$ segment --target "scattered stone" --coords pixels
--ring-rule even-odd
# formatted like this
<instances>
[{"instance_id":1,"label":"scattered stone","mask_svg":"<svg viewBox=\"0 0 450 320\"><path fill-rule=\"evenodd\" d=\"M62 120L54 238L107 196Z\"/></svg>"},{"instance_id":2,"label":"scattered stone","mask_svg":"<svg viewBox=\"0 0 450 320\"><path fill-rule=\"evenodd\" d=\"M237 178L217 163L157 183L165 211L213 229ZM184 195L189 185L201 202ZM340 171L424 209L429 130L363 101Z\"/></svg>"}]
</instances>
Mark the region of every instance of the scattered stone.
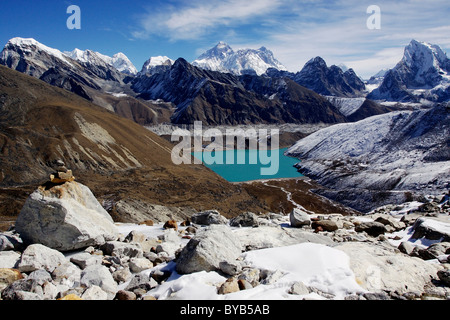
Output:
<instances>
[{"instance_id":1,"label":"scattered stone","mask_svg":"<svg viewBox=\"0 0 450 320\"><path fill-rule=\"evenodd\" d=\"M81 272L80 268L73 264L68 261L66 263L62 264L56 268L52 273L52 277L55 283L61 285L65 285L71 288L76 287L80 285L81 276Z\"/></svg>"},{"instance_id":2,"label":"scattered stone","mask_svg":"<svg viewBox=\"0 0 450 320\"><path fill-rule=\"evenodd\" d=\"M84 269L88 266L96 264L101 264L102 262L102 257L98 255L92 255L86 252L80 252L70 257L70 261L81 268L82 269Z\"/></svg>"},{"instance_id":3,"label":"scattered stone","mask_svg":"<svg viewBox=\"0 0 450 320\"><path fill-rule=\"evenodd\" d=\"M129 268L130 267L123 267L117 270L112 273L113 278L116 282L120 284L128 281L132 278L132 274Z\"/></svg>"},{"instance_id":4,"label":"scattered stone","mask_svg":"<svg viewBox=\"0 0 450 320\"><path fill-rule=\"evenodd\" d=\"M50 187L44 186L40 187L28 197L16 221L15 228L25 242L42 244L48 247L62 251L69 251L102 244L106 241L118 239L118 231L112 219L87 187L75 182L68 182L63 184Z\"/></svg>"},{"instance_id":5,"label":"scattered stone","mask_svg":"<svg viewBox=\"0 0 450 320\"><path fill-rule=\"evenodd\" d=\"M156 281L159 283L161 283L169 278L171 274L171 272L166 270L156 269L158 270L154 270L151 274L151 277Z\"/></svg>"},{"instance_id":6,"label":"scattered stone","mask_svg":"<svg viewBox=\"0 0 450 320\"><path fill-rule=\"evenodd\" d=\"M240 290L249 290L253 288L253 287L249 282L244 279L239 279L238 281L238 285Z\"/></svg>"},{"instance_id":7,"label":"scattered stone","mask_svg":"<svg viewBox=\"0 0 450 320\"><path fill-rule=\"evenodd\" d=\"M198 213L195 213L191 218L191 222L200 225L206 225L227 224L228 220L217 211L215 210L209 210L211 211L206 211Z\"/></svg>"},{"instance_id":8,"label":"scattered stone","mask_svg":"<svg viewBox=\"0 0 450 320\"><path fill-rule=\"evenodd\" d=\"M40 244L34 244L29 246L28 246L22 254L21 259L18 265L18 269L22 272L30 272L41 269L51 272L60 265L68 262L64 255L60 252L56 250L52 249Z\"/></svg>"},{"instance_id":9,"label":"scattered stone","mask_svg":"<svg viewBox=\"0 0 450 320\"><path fill-rule=\"evenodd\" d=\"M7 268L0 268L0 292L9 285L16 281L24 278L22 274L19 270L15 269Z\"/></svg>"},{"instance_id":10,"label":"scattered stone","mask_svg":"<svg viewBox=\"0 0 450 320\"><path fill-rule=\"evenodd\" d=\"M295 282L290 288L288 292L289 294L298 295L306 295L310 293L308 288L303 282L299 281L297 282Z\"/></svg>"},{"instance_id":11,"label":"scattered stone","mask_svg":"<svg viewBox=\"0 0 450 320\"><path fill-rule=\"evenodd\" d=\"M431 218L422 217L422 218L417 219L413 226L414 234L410 237L413 239L420 239L425 238L429 240L438 240L442 242L450 242L450 231L445 231L450 229L450 228L446 227L444 231L444 228L436 228L436 225L440 225L440 222Z\"/></svg>"},{"instance_id":12,"label":"scattered stone","mask_svg":"<svg viewBox=\"0 0 450 320\"><path fill-rule=\"evenodd\" d=\"M255 227L259 225L258 219L257 215L251 212L245 212L233 218L229 221L230 226L237 227Z\"/></svg>"},{"instance_id":13,"label":"scattered stone","mask_svg":"<svg viewBox=\"0 0 450 320\"><path fill-rule=\"evenodd\" d=\"M222 272L228 275L233 276L239 274L242 270L241 264L236 261L236 262L223 261L219 263L219 267Z\"/></svg>"},{"instance_id":14,"label":"scattered stone","mask_svg":"<svg viewBox=\"0 0 450 320\"><path fill-rule=\"evenodd\" d=\"M441 281L448 287L450 287L450 269L445 269L447 270L439 270L437 273L438 276Z\"/></svg>"},{"instance_id":15,"label":"scattered stone","mask_svg":"<svg viewBox=\"0 0 450 320\"><path fill-rule=\"evenodd\" d=\"M143 256L143 251L138 243L126 243L118 241L109 241L102 245L101 248L107 256L108 255L117 257L121 258L126 257L132 258L137 256L138 258Z\"/></svg>"},{"instance_id":16,"label":"scattered stone","mask_svg":"<svg viewBox=\"0 0 450 320\"><path fill-rule=\"evenodd\" d=\"M416 247L409 242L407 241L402 241L398 247L398 248L401 252L411 256L415 251Z\"/></svg>"},{"instance_id":17,"label":"scattered stone","mask_svg":"<svg viewBox=\"0 0 450 320\"><path fill-rule=\"evenodd\" d=\"M19 253L12 251L0 251L0 268L15 268L20 260L21 256Z\"/></svg>"},{"instance_id":18,"label":"scattered stone","mask_svg":"<svg viewBox=\"0 0 450 320\"><path fill-rule=\"evenodd\" d=\"M311 226L314 229L320 228L321 230L319 231L326 231L331 232L335 231L339 229L338 225L336 221L331 219L324 219L322 220L314 221Z\"/></svg>"},{"instance_id":19,"label":"scattered stone","mask_svg":"<svg viewBox=\"0 0 450 320\"><path fill-rule=\"evenodd\" d=\"M294 208L289 217L291 226L295 228L300 228L304 226L309 226L311 223L311 219L308 213L302 210L295 208Z\"/></svg>"},{"instance_id":20,"label":"scattered stone","mask_svg":"<svg viewBox=\"0 0 450 320\"><path fill-rule=\"evenodd\" d=\"M130 270L134 273L138 273L143 271L146 270L153 268L153 263L149 260L146 258L131 258L129 262L129 266Z\"/></svg>"},{"instance_id":21,"label":"scattered stone","mask_svg":"<svg viewBox=\"0 0 450 320\"><path fill-rule=\"evenodd\" d=\"M98 286L96 285L94 285L90 287L86 289L86 290L81 297L83 301L84 300L93 300L97 301L102 300L108 300L108 294L104 291Z\"/></svg>"},{"instance_id":22,"label":"scattered stone","mask_svg":"<svg viewBox=\"0 0 450 320\"><path fill-rule=\"evenodd\" d=\"M137 298L136 294L130 291L123 290L119 290L116 295L115 300L128 301L136 300Z\"/></svg>"},{"instance_id":23,"label":"scattered stone","mask_svg":"<svg viewBox=\"0 0 450 320\"><path fill-rule=\"evenodd\" d=\"M146 274L141 273L134 275L127 287L124 290L133 292L139 296L144 294L157 286L158 286L158 284L154 279L149 277L147 274Z\"/></svg>"},{"instance_id":24,"label":"scattered stone","mask_svg":"<svg viewBox=\"0 0 450 320\"><path fill-rule=\"evenodd\" d=\"M115 296L116 292L118 291L117 287L117 283L113 279L112 275L106 267L102 265L92 265L87 267L82 271L81 276L81 285L86 287L95 286L99 286L102 290L106 292L108 297L108 300L112 300Z\"/></svg>"},{"instance_id":25,"label":"scattered stone","mask_svg":"<svg viewBox=\"0 0 450 320\"><path fill-rule=\"evenodd\" d=\"M237 279L233 277L234 278L228 278L226 282L222 284L218 291L218 294L224 295L227 294L240 291L239 285Z\"/></svg>"},{"instance_id":26,"label":"scattered stone","mask_svg":"<svg viewBox=\"0 0 450 320\"><path fill-rule=\"evenodd\" d=\"M75 294L69 294L61 298L57 299L58 300L71 300L75 301L79 300L83 300L82 298Z\"/></svg>"},{"instance_id":27,"label":"scattered stone","mask_svg":"<svg viewBox=\"0 0 450 320\"><path fill-rule=\"evenodd\" d=\"M178 230L178 225L176 221L174 220L170 220L166 222L163 227L165 229L173 229Z\"/></svg>"},{"instance_id":28,"label":"scattered stone","mask_svg":"<svg viewBox=\"0 0 450 320\"><path fill-rule=\"evenodd\" d=\"M11 250L22 251L23 246L23 242L19 235L13 232L7 232L0 234L0 252L5 251Z\"/></svg>"},{"instance_id":29,"label":"scattered stone","mask_svg":"<svg viewBox=\"0 0 450 320\"><path fill-rule=\"evenodd\" d=\"M380 235L385 233L386 231L385 225L379 222L369 221L371 222L363 222L355 226L355 231L360 232L365 232L369 235L373 237L376 237Z\"/></svg>"}]
</instances>

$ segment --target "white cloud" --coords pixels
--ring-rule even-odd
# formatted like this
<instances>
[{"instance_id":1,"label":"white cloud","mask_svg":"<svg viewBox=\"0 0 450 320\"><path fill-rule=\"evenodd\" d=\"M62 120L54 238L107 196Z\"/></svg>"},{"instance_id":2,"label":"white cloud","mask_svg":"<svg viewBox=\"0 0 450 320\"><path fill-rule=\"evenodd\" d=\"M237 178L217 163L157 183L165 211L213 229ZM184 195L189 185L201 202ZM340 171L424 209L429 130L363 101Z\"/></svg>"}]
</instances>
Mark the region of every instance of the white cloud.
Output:
<instances>
[{"instance_id":1,"label":"white cloud","mask_svg":"<svg viewBox=\"0 0 450 320\"><path fill-rule=\"evenodd\" d=\"M250 47L257 48L265 46L273 51L276 57L291 71L295 72L300 70L309 59L318 56L323 57L329 65L343 63L355 69L357 73L366 78L384 68L392 67L401 59L404 47L413 39L437 44L448 50L450 46L450 25L448 18L450 11L450 0L409 0L399 1L379 0L372 2L362 2L358 0L337 0L333 1L317 0L254 0L250 1L234 0L213 0L205 1L195 0L186 4L170 7L165 6L158 11L150 11L143 15L139 21L139 29L132 34L137 38L144 38L154 35L173 41L183 40L202 41L201 46L221 40L229 41L232 47ZM366 23L370 15L366 11L370 4L377 4L381 9L381 30L368 30Z\"/></svg>"},{"instance_id":2,"label":"white cloud","mask_svg":"<svg viewBox=\"0 0 450 320\"><path fill-rule=\"evenodd\" d=\"M179 6L156 13L153 11L146 13L140 20L140 29L132 34L138 38L142 38L147 37L153 34L163 34L172 40L182 40L197 39L215 29L225 26L248 23L253 19L269 13L272 10L276 9L279 4L279 0L263 0L253 1L231 0L222 1L218 0L202 1L193 1L188 5Z\"/></svg>"}]
</instances>

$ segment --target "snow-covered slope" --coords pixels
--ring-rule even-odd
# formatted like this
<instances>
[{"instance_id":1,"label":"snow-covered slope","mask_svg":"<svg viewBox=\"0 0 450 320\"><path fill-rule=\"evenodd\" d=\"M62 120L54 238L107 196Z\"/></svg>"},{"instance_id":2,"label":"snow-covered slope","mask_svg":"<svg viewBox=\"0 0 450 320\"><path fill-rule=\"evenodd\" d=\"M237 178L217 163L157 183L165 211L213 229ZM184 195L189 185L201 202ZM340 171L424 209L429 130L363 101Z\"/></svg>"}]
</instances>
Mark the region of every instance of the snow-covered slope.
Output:
<instances>
[{"instance_id":1,"label":"snow-covered slope","mask_svg":"<svg viewBox=\"0 0 450 320\"><path fill-rule=\"evenodd\" d=\"M259 49L242 49L235 51L227 44L223 42L219 42L216 46L203 54L191 64L195 66L208 70L232 73L238 75L255 72L258 75L262 75L270 68L274 68L278 70L287 70L274 56L272 52L263 46Z\"/></svg>"},{"instance_id":2,"label":"snow-covered slope","mask_svg":"<svg viewBox=\"0 0 450 320\"><path fill-rule=\"evenodd\" d=\"M73 59L79 62L86 63L90 63L98 65L106 64L115 68L119 71L131 75L137 75L137 70L135 67L125 54L121 53L117 53L112 57L107 56L100 53L89 50L83 50L75 49L71 52L64 52L64 54Z\"/></svg>"},{"instance_id":3,"label":"snow-covered slope","mask_svg":"<svg viewBox=\"0 0 450 320\"><path fill-rule=\"evenodd\" d=\"M288 150L288 154L300 158L301 162L298 166L301 172L334 190L347 192L347 197L352 197L349 189L361 189L382 192L393 190L398 191L412 191L418 193L425 193L440 192L449 188L450 174L450 106L439 105L431 109L426 110L394 112L368 118L355 123L339 124L321 130L301 140Z\"/></svg>"},{"instance_id":4,"label":"snow-covered slope","mask_svg":"<svg viewBox=\"0 0 450 320\"><path fill-rule=\"evenodd\" d=\"M369 96L370 99L381 100L407 102L420 102L424 100L435 102L443 102L450 101L450 60L442 49L437 45L412 40L405 49L403 58L396 66L385 74L383 81L379 87L371 92Z\"/></svg>"}]
</instances>

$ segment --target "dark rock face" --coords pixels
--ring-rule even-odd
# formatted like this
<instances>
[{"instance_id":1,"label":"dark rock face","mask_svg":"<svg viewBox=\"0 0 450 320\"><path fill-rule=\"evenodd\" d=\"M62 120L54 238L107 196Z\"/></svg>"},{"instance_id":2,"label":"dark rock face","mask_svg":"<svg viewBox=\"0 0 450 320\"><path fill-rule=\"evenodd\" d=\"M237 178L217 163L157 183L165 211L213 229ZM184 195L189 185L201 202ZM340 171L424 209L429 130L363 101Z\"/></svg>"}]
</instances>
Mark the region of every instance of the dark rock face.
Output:
<instances>
[{"instance_id":1,"label":"dark rock face","mask_svg":"<svg viewBox=\"0 0 450 320\"><path fill-rule=\"evenodd\" d=\"M345 117L340 114L338 110L322 97L289 79L262 77L249 74L239 77L229 74L203 70L193 66L183 59L178 59L169 71L151 76L144 76L134 79L132 89L140 93L140 97L146 99L162 99L173 103L178 107L171 118L173 123L184 123L191 124L195 121L202 121L209 124L225 124L229 125L251 123L315 123L319 122L334 123L345 121Z\"/></svg>"}]
</instances>

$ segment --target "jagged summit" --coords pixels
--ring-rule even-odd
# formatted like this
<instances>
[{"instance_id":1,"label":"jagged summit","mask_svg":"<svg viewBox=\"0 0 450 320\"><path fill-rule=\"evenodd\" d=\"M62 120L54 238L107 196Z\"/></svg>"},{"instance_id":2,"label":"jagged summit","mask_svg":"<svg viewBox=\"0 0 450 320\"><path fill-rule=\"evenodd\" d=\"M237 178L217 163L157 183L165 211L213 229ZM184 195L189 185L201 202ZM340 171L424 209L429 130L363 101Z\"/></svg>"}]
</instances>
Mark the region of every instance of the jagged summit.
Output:
<instances>
[{"instance_id":1,"label":"jagged summit","mask_svg":"<svg viewBox=\"0 0 450 320\"><path fill-rule=\"evenodd\" d=\"M434 102L444 102L450 100L450 60L442 49L438 45L412 40L405 48L403 57L399 63L392 69L387 72L381 85L370 94L371 99L394 101L419 102L422 100L426 100Z\"/></svg>"},{"instance_id":2,"label":"jagged summit","mask_svg":"<svg viewBox=\"0 0 450 320\"><path fill-rule=\"evenodd\" d=\"M130 61L126 55L120 52L111 57L102 54L91 50L81 50L77 48L70 52L64 52L64 54L73 59L79 62L88 63L99 65L105 64L111 66L115 68L119 71L126 74L131 75L136 75L138 71L131 61Z\"/></svg>"},{"instance_id":3,"label":"jagged summit","mask_svg":"<svg viewBox=\"0 0 450 320\"><path fill-rule=\"evenodd\" d=\"M214 71L226 72L239 75L251 72L260 75L264 74L269 68L274 68L278 70L287 70L274 56L273 53L264 46L259 49L242 49L235 51L226 43L221 41L214 47L210 49L201 55L192 64L201 68Z\"/></svg>"}]
</instances>

